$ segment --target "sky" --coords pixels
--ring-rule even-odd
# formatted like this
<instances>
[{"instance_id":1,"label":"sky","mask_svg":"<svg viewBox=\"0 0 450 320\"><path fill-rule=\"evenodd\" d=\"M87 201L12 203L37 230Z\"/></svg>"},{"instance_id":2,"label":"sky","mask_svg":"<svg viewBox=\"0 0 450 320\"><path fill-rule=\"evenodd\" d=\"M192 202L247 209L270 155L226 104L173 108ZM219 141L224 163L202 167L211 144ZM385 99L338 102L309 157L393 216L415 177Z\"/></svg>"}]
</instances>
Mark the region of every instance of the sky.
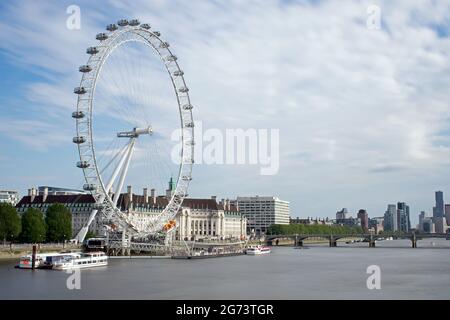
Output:
<instances>
[{"instance_id":1,"label":"sky","mask_svg":"<svg viewBox=\"0 0 450 320\"><path fill-rule=\"evenodd\" d=\"M260 165L195 165L189 194L193 197L233 198L237 196L272 195L290 201L292 217L332 217L344 206L355 216L358 209L365 208L371 217L383 215L388 204L401 201L409 203L414 224L420 211L431 213L436 189L450 195L450 58L450 1L401 0L397 1L284 1L278 0L218 1L109 0L101 1L1 1L0 7L0 188L17 189L24 195L30 186L47 185L79 188L83 183L82 173L74 165L78 158L77 150L71 141L76 132L71 113L77 107L73 89L81 81L77 67L87 62L86 48L96 43L95 35L120 18L137 18L154 26L170 44L183 68L190 91L195 121L201 121L203 129L279 129L279 171L274 175L260 175ZM67 29L67 8L76 4L81 10L81 29ZM375 4L380 8L381 30L367 28L368 7ZM155 82L153 94L166 92L163 80ZM169 100L162 96L161 105L170 104Z\"/></svg>"}]
</instances>

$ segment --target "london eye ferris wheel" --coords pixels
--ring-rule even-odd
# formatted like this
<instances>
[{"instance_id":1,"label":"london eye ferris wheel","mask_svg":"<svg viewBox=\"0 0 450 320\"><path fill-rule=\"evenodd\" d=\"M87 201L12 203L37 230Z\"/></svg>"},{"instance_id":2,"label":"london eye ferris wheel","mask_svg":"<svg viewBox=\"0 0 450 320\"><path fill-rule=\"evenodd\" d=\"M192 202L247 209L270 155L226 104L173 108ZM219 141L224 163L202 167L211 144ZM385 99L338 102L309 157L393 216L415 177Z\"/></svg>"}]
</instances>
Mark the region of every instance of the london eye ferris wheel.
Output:
<instances>
[{"instance_id":1,"label":"london eye ferris wheel","mask_svg":"<svg viewBox=\"0 0 450 320\"><path fill-rule=\"evenodd\" d=\"M178 62L177 56L172 53L169 43L162 40L160 32L154 31L149 24L141 24L137 19L129 20L123 19L106 27L107 31L96 35L97 45L87 48L89 58L86 64L78 68L82 75L80 85L73 90L78 97L77 108L71 115L76 121L77 134L72 141L78 146L79 160L76 165L83 170L85 182L83 189L91 193L95 201L95 205L83 227L76 236L77 241L82 242L95 218L100 215L101 221L109 228L115 230L125 230L134 237L144 237L174 227L173 220L187 194L187 190L192 177L192 167L194 160L194 125L189 90ZM150 222L138 223L121 209L119 197L126 183L131 181L145 185L149 183L156 187L162 186L169 177L173 178L174 186L167 200L168 204ZM179 132L177 144L179 151L174 153L173 132Z\"/></svg>"}]
</instances>

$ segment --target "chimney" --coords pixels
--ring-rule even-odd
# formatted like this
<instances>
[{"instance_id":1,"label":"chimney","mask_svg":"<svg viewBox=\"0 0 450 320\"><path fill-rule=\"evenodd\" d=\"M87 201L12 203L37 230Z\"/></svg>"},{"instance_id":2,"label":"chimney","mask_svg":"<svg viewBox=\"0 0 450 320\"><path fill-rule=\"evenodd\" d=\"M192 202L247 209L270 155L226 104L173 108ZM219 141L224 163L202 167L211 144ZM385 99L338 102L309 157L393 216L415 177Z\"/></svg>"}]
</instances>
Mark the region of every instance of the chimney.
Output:
<instances>
[{"instance_id":1,"label":"chimney","mask_svg":"<svg viewBox=\"0 0 450 320\"><path fill-rule=\"evenodd\" d=\"M144 188L143 191L144 203L147 204L148 204L148 188Z\"/></svg>"},{"instance_id":2,"label":"chimney","mask_svg":"<svg viewBox=\"0 0 450 320\"><path fill-rule=\"evenodd\" d=\"M47 198L48 194L48 187L44 187L43 192L43 200L41 201L45 202Z\"/></svg>"},{"instance_id":3,"label":"chimney","mask_svg":"<svg viewBox=\"0 0 450 320\"><path fill-rule=\"evenodd\" d=\"M35 198L36 194L35 193L35 189L33 186L30 191L31 200L29 201L33 202Z\"/></svg>"},{"instance_id":4,"label":"chimney","mask_svg":"<svg viewBox=\"0 0 450 320\"><path fill-rule=\"evenodd\" d=\"M155 189L151 189L151 194L152 204L155 205L156 205L156 200Z\"/></svg>"},{"instance_id":5,"label":"chimney","mask_svg":"<svg viewBox=\"0 0 450 320\"><path fill-rule=\"evenodd\" d=\"M228 199L226 199L225 204L225 210L230 211L230 200Z\"/></svg>"},{"instance_id":6,"label":"chimney","mask_svg":"<svg viewBox=\"0 0 450 320\"><path fill-rule=\"evenodd\" d=\"M211 199L215 201L217 200L217 197L215 196L211 196Z\"/></svg>"},{"instance_id":7,"label":"chimney","mask_svg":"<svg viewBox=\"0 0 450 320\"><path fill-rule=\"evenodd\" d=\"M133 201L132 186L127 186L127 189L128 199L131 204Z\"/></svg>"}]
</instances>

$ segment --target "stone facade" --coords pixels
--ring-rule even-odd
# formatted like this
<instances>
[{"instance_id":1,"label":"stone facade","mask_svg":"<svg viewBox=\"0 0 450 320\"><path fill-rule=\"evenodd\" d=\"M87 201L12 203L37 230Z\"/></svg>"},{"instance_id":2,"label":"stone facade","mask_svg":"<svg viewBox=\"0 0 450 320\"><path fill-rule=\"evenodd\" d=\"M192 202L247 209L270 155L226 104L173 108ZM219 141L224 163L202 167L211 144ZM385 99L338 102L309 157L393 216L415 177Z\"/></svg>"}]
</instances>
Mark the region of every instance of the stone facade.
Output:
<instances>
[{"instance_id":1,"label":"stone facade","mask_svg":"<svg viewBox=\"0 0 450 320\"><path fill-rule=\"evenodd\" d=\"M213 239L242 239L246 238L247 219L241 214L236 206L226 202L218 203L213 196L211 199L185 199L175 219L178 227L176 233L176 239L195 240L208 238ZM16 208L21 214L31 207L41 210L44 214L50 204L60 203L66 206L72 214L73 237L77 234L87 221L94 205L94 200L90 194L72 195L52 195L46 194L40 195L30 194L21 199ZM135 223L146 223L150 220L155 220L168 203L168 193L164 196L155 196L155 192L152 188L150 196L145 188L142 195L133 194L130 186L127 193L119 195L118 205L124 213L129 214ZM98 235L104 235L105 231L99 214L88 229Z\"/></svg>"}]
</instances>

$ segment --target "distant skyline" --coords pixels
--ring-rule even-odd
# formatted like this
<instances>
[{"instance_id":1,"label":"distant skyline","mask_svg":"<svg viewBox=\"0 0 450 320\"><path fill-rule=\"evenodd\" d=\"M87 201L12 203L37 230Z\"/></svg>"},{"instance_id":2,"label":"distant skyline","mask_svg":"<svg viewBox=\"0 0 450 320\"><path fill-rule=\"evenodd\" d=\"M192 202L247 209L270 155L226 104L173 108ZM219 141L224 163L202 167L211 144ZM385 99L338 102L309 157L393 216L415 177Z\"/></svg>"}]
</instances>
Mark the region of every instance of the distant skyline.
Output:
<instances>
[{"instance_id":1,"label":"distant skyline","mask_svg":"<svg viewBox=\"0 0 450 320\"><path fill-rule=\"evenodd\" d=\"M82 173L74 165L78 158L77 151L71 140L75 133L75 125L70 116L76 105L76 98L72 92L81 79L77 68L87 61L85 49L95 43L95 35L120 18L137 18L156 27L171 44L183 67L190 88L195 120L202 121L204 128L280 129L280 170L276 176L260 176L260 166L242 165L195 165L189 194L193 197L233 198L237 196L274 195L291 202L291 217L330 217L345 206L354 217L359 209L366 209L370 217L382 216L390 203L405 202L410 206L411 222L416 226L421 210L431 214L436 190L450 193L450 22L450 1L321 1L313 0L185 1L137 0L127 3L116 0L75 2L81 9L81 30L66 29L67 8L73 1L26 1L0 2L0 164L1 172L0 189L18 189L23 195L30 186L47 185L79 189L83 182ZM370 30L366 28L367 8L373 4L381 8L382 30Z\"/></svg>"},{"instance_id":2,"label":"distant skyline","mask_svg":"<svg viewBox=\"0 0 450 320\"><path fill-rule=\"evenodd\" d=\"M343 209L347 209L346 213L347 217L357 218L359 210L367 210L364 208L354 209L350 209L347 207L344 207L337 209L335 213L327 216L307 216L313 219L318 218L324 218L335 219L337 213L342 211ZM436 203L433 203L429 209L425 209L421 210L416 214L413 212L409 212L411 224L411 228L416 228L416 226L419 222L419 215L423 212L425 212L427 217L433 217L433 209ZM385 207L386 207L385 211L388 210L388 207L391 206L395 207L395 210L397 210L397 205L404 203L410 207L409 204L401 201L393 203L387 203ZM379 217L383 217L385 212L381 214L377 215L368 215L369 219ZM445 193L443 193L444 199L444 206L450 204L445 202ZM440 189L434 192L442 192ZM292 218L297 218L297 216L292 216Z\"/></svg>"}]
</instances>

